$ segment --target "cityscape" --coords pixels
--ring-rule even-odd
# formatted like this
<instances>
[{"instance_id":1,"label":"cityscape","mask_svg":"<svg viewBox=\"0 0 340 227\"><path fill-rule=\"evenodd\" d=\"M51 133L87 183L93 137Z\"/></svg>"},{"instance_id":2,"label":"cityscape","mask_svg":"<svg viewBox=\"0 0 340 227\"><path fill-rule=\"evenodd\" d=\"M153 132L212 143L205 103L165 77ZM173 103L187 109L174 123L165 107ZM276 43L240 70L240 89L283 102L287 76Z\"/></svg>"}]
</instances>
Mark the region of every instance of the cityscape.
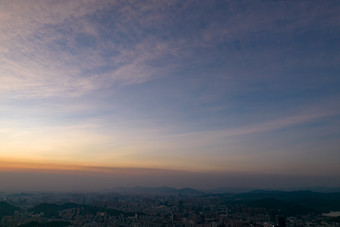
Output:
<instances>
[{"instance_id":1,"label":"cityscape","mask_svg":"<svg viewBox=\"0 0 340 227\"><path fill-rule=\"evenodd\" d=\"M177 189L167 187L151 188L137 187L133 188L120 188L111 193L15 193L1 193L0 212L1 221L0 226L91 226L96 227L109 226L172 226L241 227L247 226L252 227L269 227L278 226L282 227L325 226L340 226L339 212L330 212L334 210L340 210L340 192L326 193L306 191L276 191L256 190L240 193L223 193L203 192L189 188Z\"/></svg>"}]
</instances>

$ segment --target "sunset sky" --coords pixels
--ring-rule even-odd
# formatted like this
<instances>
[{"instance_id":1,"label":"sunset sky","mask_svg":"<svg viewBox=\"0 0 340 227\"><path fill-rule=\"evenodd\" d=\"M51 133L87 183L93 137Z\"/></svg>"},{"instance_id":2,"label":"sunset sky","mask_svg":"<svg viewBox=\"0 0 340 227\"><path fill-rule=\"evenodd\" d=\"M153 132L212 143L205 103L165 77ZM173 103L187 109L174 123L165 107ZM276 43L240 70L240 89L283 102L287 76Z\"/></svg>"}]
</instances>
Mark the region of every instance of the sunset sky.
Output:
<instances>
[{"instance_id":1,"label":"sunset sky","mask_svg":"<svg viewBox=\"0 0 340 227\"><path fill-rule=\"evenodd\" d=\"M94 190L122 186L162 186L207 188L222 187L288 187L321 186L340 187L340 1L273 1L243 0L239 1L159 0L149 1L5 0L0 2L0 190L19 189L41 190L90 188Z\"/></svg>"}]
</instances>

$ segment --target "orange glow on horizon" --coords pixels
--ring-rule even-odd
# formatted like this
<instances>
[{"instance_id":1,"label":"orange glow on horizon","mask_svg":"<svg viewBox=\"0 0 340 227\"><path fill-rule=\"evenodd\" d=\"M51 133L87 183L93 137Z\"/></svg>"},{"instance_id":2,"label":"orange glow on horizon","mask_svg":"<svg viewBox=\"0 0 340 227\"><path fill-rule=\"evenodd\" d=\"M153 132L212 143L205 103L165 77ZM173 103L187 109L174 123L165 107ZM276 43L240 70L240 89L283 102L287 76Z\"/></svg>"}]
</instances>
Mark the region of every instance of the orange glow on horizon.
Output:
<instances>
[{"instance_id":1,"label":"orange glow on horizon","mask_svg":"<svg viewBox=\"0 0 340 227\"><path fill-rule=\"evenodd\" d=\"M160 168L129 166L104 166L89 164L62 163L56 163L43 161L39 162L36 162L24 160L0 160L0 172L21 172L25 171L32 172L38 172L61 173L70 173L95 174L99 174L103 175L108 174L133 174L131 175L149 174L167 172L171 171L172 172L191 172L186 170L181 170Z\"/></svg>"}]
</instances>

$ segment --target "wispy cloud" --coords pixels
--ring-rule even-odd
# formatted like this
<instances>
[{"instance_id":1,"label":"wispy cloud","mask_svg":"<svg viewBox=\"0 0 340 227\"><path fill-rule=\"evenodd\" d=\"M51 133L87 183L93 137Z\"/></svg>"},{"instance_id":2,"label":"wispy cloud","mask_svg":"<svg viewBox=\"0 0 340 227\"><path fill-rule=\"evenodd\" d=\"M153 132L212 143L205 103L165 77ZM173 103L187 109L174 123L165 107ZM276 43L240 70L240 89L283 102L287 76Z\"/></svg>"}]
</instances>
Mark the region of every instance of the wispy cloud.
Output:
<instances>
[{"instance_id":1,"label":"wispy cloud","mask_svg":"<svg viewBox=\"0 0 340 227\"><path fill-rule=\"evenodd\" d=\"M221 138L243 136L248 134L259 133L263 133L287 128L310 122L313 122L326 117L339 115L339 112L318 111L313 113L305 113L297 114L287 117L280 118L272 120L265 121L258 123L239 127L220 130L213 131L193 132L186 133L173 135L174 136L189 136L196 135L203 138L208 136L209 138L213 137L217 138Z\"/></svg>"},{"instance_id":2,"label":"wispy cloud","mask_svg":"<svg viewBox=\"0 0 340 227\"><path fill-rule=\"evenodd\" d=\"M55 2L51 1L22 1L18 2L6 1L2 3L0 34L1 94L13 97L79 96L91 91L114 86L121 83L125 85L144 82L158 76L176 72L174 69L185 68L185 63L193 63L198 66L207 63L208 59L217 61L221 58L232 59L239 54L241 59L246 55L262 56L261 59L271 59L278 55L287 56L285 62L302 64L301 59L291 58L289 51L284 51L279 48L271 52L267 50L260 51L252 43L257 40L270 39L272 35L276 37L299 32L306 28L311 29L316 26L322 30L322 26L337 27L338 15L331 3L322 3L317 7L312 3L273 3L264 5L260 1L248 2L226 2L224 7L216 7L217 2L195 4L191 2L171 1L171 3L154 1L139 2L103 1L90 1ZM238 42L239 48L223 51L222 55L215 52L219 44ZM331 61L316 57L308 60L310 64ZM244 45L251 45L246 54ZM304 14L296 13L305 7ZM333 65L339 60L332 58ZM212 48L214 53L204 51ZM327 16L321 13L326 10ZM198 52L205 55L197 56ZM275 62L281 62L280 58Z\"/></svg>"},{"instance_id":3,"label":"wispy cloud","mask_svg":"<svg viewBox=\"0 0 340 227\"><path fill-rule=\"evenodd\" d=\"M118 82L125 84L142 82L158 74L166 73L167 67L158 67L152 62L172 53L176 49L161 41L142 37L136 39L129 34L127 30L136 30L132 33L138 33L138 25L128 20L141 11L125 7L130 4L107 2L98 4L94 2L68 2L56 3L44 1L40 4L25 2L21 4L5 2L3 7L4 13L0 29L2 44L0 58L1 62L1 93L14 97L77 96L96 89L113 85ZM88 19L89 16L96 17L97 13L101 13L106 6L115 11L123 11L116 16L110 13L106 12L108 18L104 25L94 19ZM114 25L113 31L106 31Z\"/></svg>"}]
</instances>

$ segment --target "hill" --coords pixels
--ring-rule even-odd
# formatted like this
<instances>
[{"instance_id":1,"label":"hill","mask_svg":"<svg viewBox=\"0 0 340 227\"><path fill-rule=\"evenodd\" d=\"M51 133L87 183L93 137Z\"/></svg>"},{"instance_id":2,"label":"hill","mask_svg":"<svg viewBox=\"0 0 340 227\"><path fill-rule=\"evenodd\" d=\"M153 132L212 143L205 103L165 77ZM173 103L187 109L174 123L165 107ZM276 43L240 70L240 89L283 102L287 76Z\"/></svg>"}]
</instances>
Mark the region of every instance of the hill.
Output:
<instances>
[{"instance_id":1,"label":"hill","mask_svg":"<svg viewBox=\"0 0 340 227\"><path fill-rule=\"evenodd\" d=\"M8 215L12 215L14 214L16 210L21 210L17 207L13 206L6 202L2 201L0 203L0 217Z\"/></svg>"}]
</instances>

